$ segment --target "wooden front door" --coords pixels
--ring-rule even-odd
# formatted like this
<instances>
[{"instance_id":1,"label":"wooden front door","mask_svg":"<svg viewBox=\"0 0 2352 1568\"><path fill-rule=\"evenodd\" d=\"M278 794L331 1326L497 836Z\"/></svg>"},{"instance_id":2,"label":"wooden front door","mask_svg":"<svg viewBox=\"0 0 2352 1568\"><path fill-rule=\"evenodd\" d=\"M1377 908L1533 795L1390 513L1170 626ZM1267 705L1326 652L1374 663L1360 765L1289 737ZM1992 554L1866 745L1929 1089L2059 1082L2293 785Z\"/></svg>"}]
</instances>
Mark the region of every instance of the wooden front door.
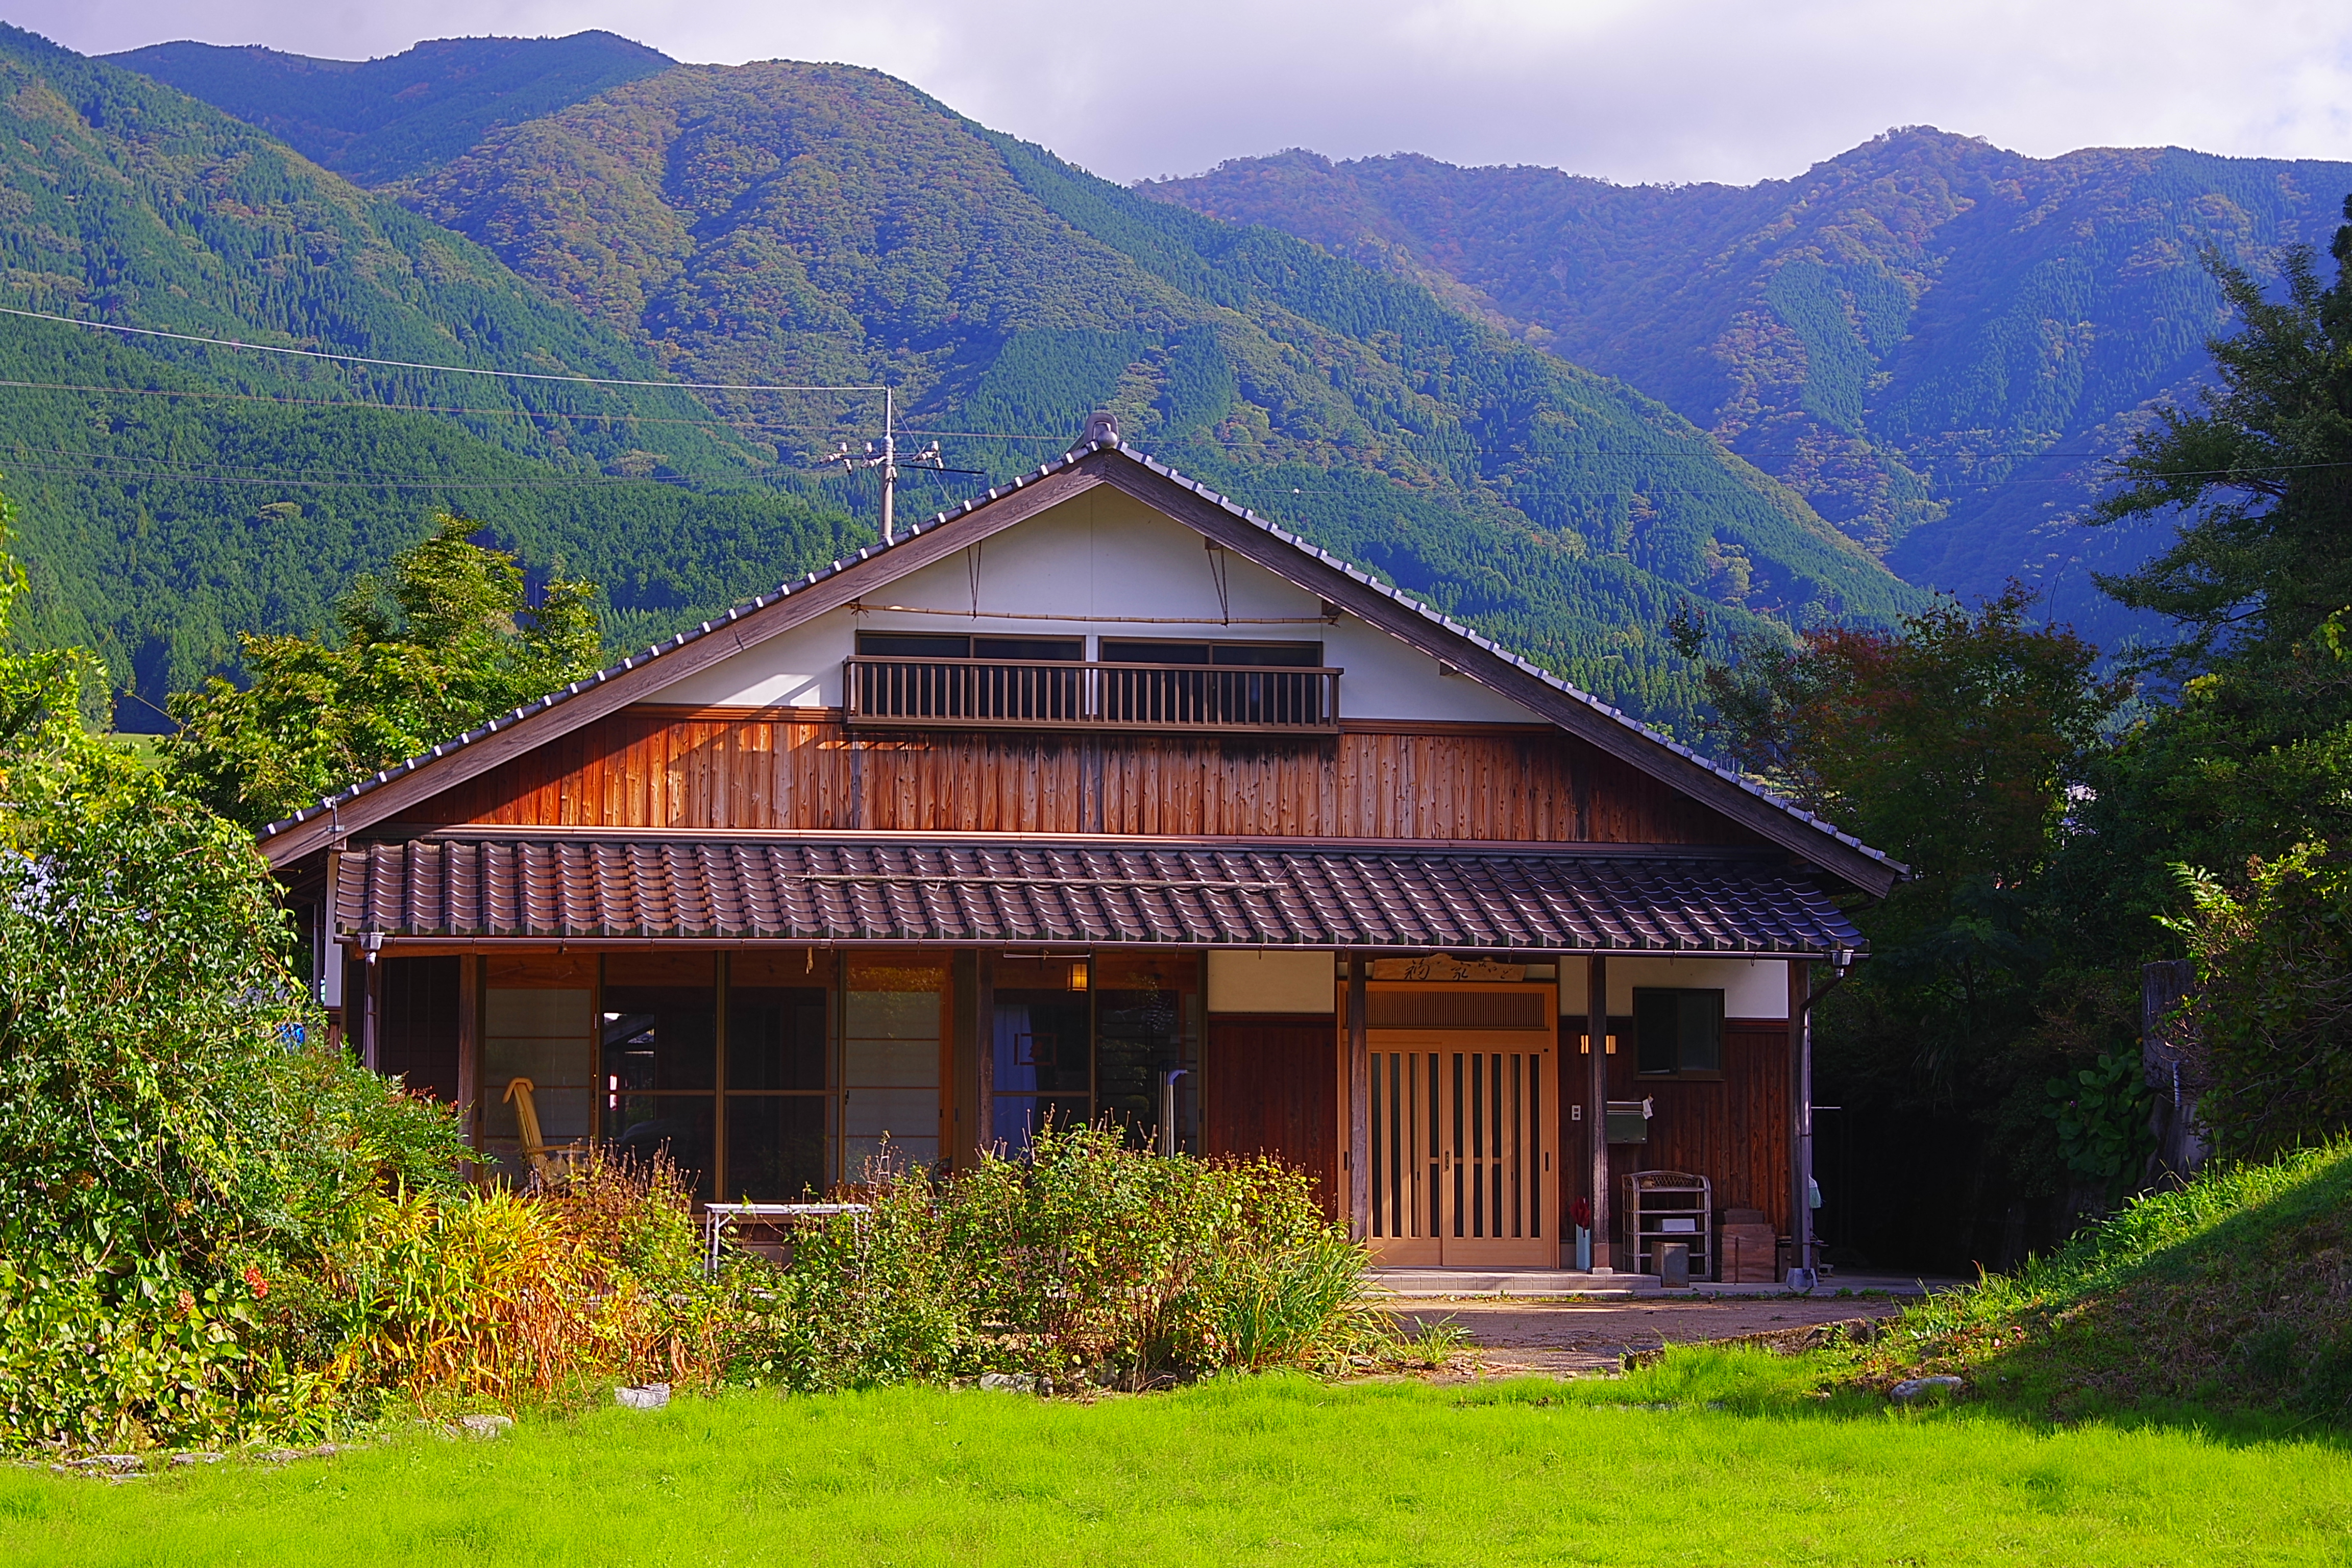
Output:
<instances>
[{"instance_id":1,"label":"wooden front door","mask_svg":"<svg viewBox=\"0 0 2352 1568\"><path fill-rule=\"evenodd\" d=\"M1368 993L1371 1188L1367 1235L1380 1264L1454 1267L1553 1267L1558 1263L1556 1000L1550 986L1476 987L1464 984L1373 986Z\"/></svg>"}]
</instances>

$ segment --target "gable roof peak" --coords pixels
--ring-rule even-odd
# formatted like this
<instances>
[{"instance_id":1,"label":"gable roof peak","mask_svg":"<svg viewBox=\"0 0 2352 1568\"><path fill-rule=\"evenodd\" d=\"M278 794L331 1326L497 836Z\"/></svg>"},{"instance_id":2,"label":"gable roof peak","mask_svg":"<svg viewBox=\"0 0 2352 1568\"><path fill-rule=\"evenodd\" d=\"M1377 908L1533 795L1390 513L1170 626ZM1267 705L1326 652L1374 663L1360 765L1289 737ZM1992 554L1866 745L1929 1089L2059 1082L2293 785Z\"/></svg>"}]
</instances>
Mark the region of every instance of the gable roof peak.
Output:
<instances>
[{"instance_id":1,"label":"gable roof peak","mask_svg":"<svg viewBox=\"0 0 2352 1568\"><path fill-rule=\"evenodd\" d=\"M669 657L728 626L781 605L861 567L932 539L941 530L1099 456L1102 477L1112 478L1123 464L1148 473L1213 509L1200 519L1176 518L1207 535L1223 517L1307 557L1374 598L1360 607L1360 617L1409 641L1412 626L1435 627L1538 687L1535 697L1506 691L1544 717L1656 775L1650 753L1662 752L1720 789L1723 785L1843 849L1869 866L1864 880L1889 885L1908 876L1908 868L1812 813L1630 716L1486 636L1125 443L1111 414L1090 416L1084 437L1064 455L871 544L606 668L336 793L262 830L265 843L419 769ZM908 571L928 563L935 549L915 550Z\"/></svg>"}]
</instances>

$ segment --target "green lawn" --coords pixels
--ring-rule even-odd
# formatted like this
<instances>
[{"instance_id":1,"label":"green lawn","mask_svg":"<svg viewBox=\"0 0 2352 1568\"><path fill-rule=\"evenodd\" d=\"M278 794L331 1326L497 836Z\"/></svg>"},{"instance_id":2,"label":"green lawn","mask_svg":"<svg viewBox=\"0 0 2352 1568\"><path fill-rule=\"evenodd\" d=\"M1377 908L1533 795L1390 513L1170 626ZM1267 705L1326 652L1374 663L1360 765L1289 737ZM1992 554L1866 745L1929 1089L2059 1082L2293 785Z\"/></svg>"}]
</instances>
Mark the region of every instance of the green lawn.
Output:
<instances>
[{"instance_id":1,"label":"green lawn","mask_svg":"<svg viewBox=\"0 0 2352 1568\"><path fill-rule=\"evenodd\" d=\"M271 1468L237 1463L121 1485L0 1471L0 1557L61 1568L83 1564L676 1564L1444 1563L2301 1563L2352 1562L2352 1453L2331 1438L2221 1439L2182 1428L2033 1430L1966 1407L1892 1415L1855 1395L1802 1409L1790 1364L1700 1352L1618 1384L1326 1385L1301 1379L1226 1380L1172 1394L1078 1404L921 1388L813 1399L739 1394L644 1415L608 1409L573 1419L528 1421L504 1440L465 1444L421 1435L368 1450ZM1627 1399L1677 1402L1664 1409L1624 1408Z\"/></svg>"}]
</instances>

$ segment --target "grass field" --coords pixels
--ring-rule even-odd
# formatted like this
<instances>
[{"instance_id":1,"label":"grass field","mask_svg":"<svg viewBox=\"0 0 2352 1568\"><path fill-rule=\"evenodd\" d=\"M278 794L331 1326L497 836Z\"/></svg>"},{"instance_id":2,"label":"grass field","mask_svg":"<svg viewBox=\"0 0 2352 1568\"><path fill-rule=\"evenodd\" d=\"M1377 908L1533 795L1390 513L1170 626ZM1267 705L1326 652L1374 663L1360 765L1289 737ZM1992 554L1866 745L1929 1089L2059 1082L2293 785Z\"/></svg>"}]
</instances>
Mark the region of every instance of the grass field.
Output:
<instances>
[{"instance_id":1,"label":"grass field","mask_svg":"<svg viewBox=\"0 0 2352 1568\"><path fill-rule=\"evenodd\" d=\"M1463 1563L2329 1563L2352 1562L2352 1455L2341 1442L2297 1435L2217 1436L2181 1427L2035 1429L1967 1406L1896 1414L1861 1394L1811 1399L1804 1365L1749 1352L1696 1351L1619 1382L1327 1385L1301 1378L1222 1380L1172 1394L1076 1403L919 1387L813 1399L748 1394L525 1424L496 1442L457 1442L428 1435L277 1468L237 1463L117 1485L0 1471L0 1559L61 1567L106 1564L664 1564Z\"/></svg>"}]
</instances>

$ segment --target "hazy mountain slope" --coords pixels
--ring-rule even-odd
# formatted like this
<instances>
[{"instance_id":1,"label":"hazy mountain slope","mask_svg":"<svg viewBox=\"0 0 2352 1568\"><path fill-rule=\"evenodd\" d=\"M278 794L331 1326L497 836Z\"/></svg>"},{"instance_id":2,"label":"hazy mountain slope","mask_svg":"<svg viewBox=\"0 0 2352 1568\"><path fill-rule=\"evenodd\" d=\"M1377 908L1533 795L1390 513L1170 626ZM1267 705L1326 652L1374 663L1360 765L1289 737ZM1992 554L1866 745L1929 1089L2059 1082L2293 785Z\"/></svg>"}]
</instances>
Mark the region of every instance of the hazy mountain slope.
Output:
<instances>
[{"instance_id":1,"label":"hazy mountain slope","mask_svg":"<svg viewBox=\"0 0 2352 1568\"><path fill-rule=\"evenodd\" d=\"M320 625L341 584L420 534L435 505L457 506L533 556L605 581L625 633L667 629L837 552L849 521L837 509L755 488L764 460L689 396L339 366L108 335L0 316L0 470L23 511L19 549L33 565L39 595L25 636L91 643L152 702L233 658L236 631ZM205 335L428 363L648 377L656 371L630 342L528 285L479 247L315 169L258 132L165 87L9 28L0 37L0 302L15 308ZM388 413L348 407L353 399L469 413ZM694 493L665 474L719 490Z\"/></svg>"},{"instance_id":2,"label":"hazy mountain slope","mask_svg":"<svg viewBox=\"0 0 2352 1568\"><path fill-rule=\"evenodd\" d=\"M2090 589L2085 565L2136 559L2151 537L2087 534L2063 522L2150 401L2182 395L2203 372L2203 340L2221 324L2219 293L2198 263L2204 246L2260 267L2284 243L2324 241L2352 184L2352 164L2226 159L2172 150L2095 150L2034 161L1966 138L1916 129L1890 134L1788 180L1753 186L1621 187L1540 168L1461 169L1411 155L1334 164L1307 153L1232 163L1201 177L1150 184L1144 194L1222 217L1278 227L1342 254L1445 286L1567 358L1622 377L1660 398L1806 495L1819 510L1915 582L1987 592L2011 573L2053 584L2058 605L2112 636L2124 623Z\"/></svg>"},{"instance_id":3,"label":"hazy mountain slope","mask_svg":"<svg viewBox=\"0 0 2352 1568\"><path fill-rule=\"evenodd\" d=\"M773 62L740 68L681 67L493 136L405 189L415 208L488 246L519 270L639 341L674 373L697 379L898 385L912 430L941 432L950 464L1005 473L1058 449L1091 405L1113 406L1136 441L1549 658L1609 695L1656 713L1687 710L1696 688L1655 630L1684 591L1801 621L1834 615L1881 618L1906 602L1905 588L1790 496L1650 400L1444 309L1426 291L1272 233L1241 231L1160 206L971 123L899 81L856 68ZM812 398L800 432L778 430L780 458L851 432Z\"/></svg>"},{"instance_id":4,"label":"hazy mountain slope","mask_svg":"<svg viewBox=\"0 0 2352 1568\"><path fill-rule=\"evenodd\" d=\"M465 150L494 128L536 118L675 64L660 52L600 30L558 38L460 37L422 43L401 54L362 62L320 59L251 47L223 47L187 41L160 44L106 57L110 62L148 75L268 132L318 163L365 186L416 174Z\"/></svg>"}]
</instances>

